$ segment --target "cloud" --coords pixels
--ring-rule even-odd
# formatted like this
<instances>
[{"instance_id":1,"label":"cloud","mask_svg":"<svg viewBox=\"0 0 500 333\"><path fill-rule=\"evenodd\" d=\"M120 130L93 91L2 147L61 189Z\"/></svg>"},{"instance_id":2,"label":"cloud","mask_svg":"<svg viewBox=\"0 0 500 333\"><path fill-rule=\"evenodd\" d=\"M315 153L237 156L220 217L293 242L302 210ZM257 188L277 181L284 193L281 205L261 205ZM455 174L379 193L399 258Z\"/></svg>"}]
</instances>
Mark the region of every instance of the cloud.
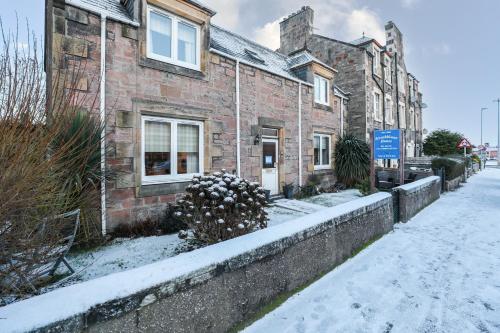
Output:
<instances>
[{"instance_id":1,"label":"cloud","mask_svg":"<svg viewBox=\"0 0 500 333\"><path fill-rule=\"evenodd\" d=\"M237 28L240 22L240 17L239 13L240 11L240 7L245 1L227 0L211 0L206 2L208 6L209 6L218 12L214 17L212 21L213 23L221 26L228 29L233 30Z\"/></svg>"},{"instance_id":2,"label":"cloud","mask_svg":"<svg viewBox=\"0 0 500 333\"><path fill-rule=\"evenodd\" d=\"M283 17L298 11L303 5L308 5L315 11L314 24L314 32L326 36L346 41L350 41L361 37L364 31L367 36L376 38L381 44L385 44L385 32L384 27L378 14L368 7L362 7L358 5L358 0L276 0L272 1L266 0L203 0L207 5L215 9L218 13L213 19L214 23L246 36L273 49L279 48L279 23Z\"/></svg>"},{"instance_id":3,"label":"cloud","mask_svg":"<svg viewBox=\"0 0 500 333\"><path fill-rule=\"evenodd\" d=\"M346 20L347 28L347 36L348 40L353 40L359 38L364 34L369 37L375 38L377 40L382 44L385 44L385 31L381 22L377 14L374 12L366 8L361 9L356 9L352 11Z\"/></svg>"},{"instance_id":4,"label":"cloud","mask_svg":"<svg viewBox=\"0 0 500 333\"><path fill-rule=\"evenodd\" d=\"M279 24L283 18L280 18L272 22L267 23L263 26L256 29L254 35L256 42L274 50L278 49L280 46L280 28Z\"/></svg>"}]
</instances>

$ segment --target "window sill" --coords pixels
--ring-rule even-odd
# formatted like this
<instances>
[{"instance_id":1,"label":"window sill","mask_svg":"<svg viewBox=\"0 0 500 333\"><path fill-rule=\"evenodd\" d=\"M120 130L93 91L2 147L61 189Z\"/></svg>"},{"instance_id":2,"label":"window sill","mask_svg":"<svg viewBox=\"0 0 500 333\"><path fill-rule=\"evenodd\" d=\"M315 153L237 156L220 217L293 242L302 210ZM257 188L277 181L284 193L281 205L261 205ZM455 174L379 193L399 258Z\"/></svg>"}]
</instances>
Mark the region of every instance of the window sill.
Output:
<instances>
[{"instance_id":1,"label":"window sill","mask_svg":"<svg viewBox=\"0 0 500 333\"><path fill-rule=\"evenodd\" d=\"M139 61L139 65L145 67L157 70L188 77L201 80L206 78L205 74L199 70L197 70L169 63L154 59L145 57L141 57Z\"/></svg>"},{"instance_id":2,"label":"window sill","mask_svg":"<svg viewBox=\"0 0 500 333\"><path fill-rule=\"evenodd\" d=\"M333 112L333 108L329 105L316 102L315 102L313 107L317 109L320 109L326 111Z\"/></svg>"},{"instance_id":3,"label":"window sill","mask_svg":"<svg viewBox=\"0 0 500 333\"><path fill-rule=\"evenodd\" d=\"M332 169L331 165L326 165L322 166L314 166L314 171L332 170Z\"/></svg>"},{"instance_id":4,"label":"window sill","mask_svg":"<svg viewBox=\"0 0 500 333\"><path fill-rule=\"evenodd\" d=\"M161 183L155 184L142 184L139 189L138 197L148 197L173 194L184 193L186 188L190 183L190 181L186 181L182 182Z\"/></svg>"}]
</instances>

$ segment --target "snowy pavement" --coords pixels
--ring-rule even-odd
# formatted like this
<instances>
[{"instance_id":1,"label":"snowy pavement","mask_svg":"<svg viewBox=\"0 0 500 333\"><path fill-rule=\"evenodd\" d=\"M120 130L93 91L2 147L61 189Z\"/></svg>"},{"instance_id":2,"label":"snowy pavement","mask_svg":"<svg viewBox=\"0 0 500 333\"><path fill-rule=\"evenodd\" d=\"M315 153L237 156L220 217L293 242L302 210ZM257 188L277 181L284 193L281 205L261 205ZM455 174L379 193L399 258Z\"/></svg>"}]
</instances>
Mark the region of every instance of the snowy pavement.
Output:
<instances>
[{"instance_id":1,"label":"snowy pavement","mask_svg":"<svg viewBox=\"0 0 500 333\"><path fill-rule=\"evenodd\" d=\"M469 179L467 184L459 190L445 195L406 224L396 224L395 230L284 303L248 328L244 332L419 332L500 332L500 169L489 168Z\"/></svg>"}]
</instances>

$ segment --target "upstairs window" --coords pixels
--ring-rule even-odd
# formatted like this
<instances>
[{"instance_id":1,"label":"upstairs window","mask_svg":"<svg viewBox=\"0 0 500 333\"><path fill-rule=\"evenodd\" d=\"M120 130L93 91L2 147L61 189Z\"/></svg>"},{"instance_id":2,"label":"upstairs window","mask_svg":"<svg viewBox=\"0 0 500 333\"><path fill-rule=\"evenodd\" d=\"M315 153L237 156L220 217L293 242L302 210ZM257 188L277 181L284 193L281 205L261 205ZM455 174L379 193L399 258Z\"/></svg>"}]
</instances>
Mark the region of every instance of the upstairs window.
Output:
<instances>
[{"instance_id":1,"label":"upstairs window","mask_svg":"<svg viewBox=\"0 0 500 333\"><path fill-rule=\"evenodd\" d=\"M331 136L324 134L314 134L314 166L315 170L326 169L331 169L331 154L330 150L331 142Z\"/></svg>"},{"instance_id":2,"label":"upstairs window","mask_svg":"<svg viewBox=\"0 0 500 333\"><path fill-rule=\"evenodd\" d=\"M196 70L200 70L200 28L198 25L183 19L163 10L150 6L148 7L147 44L147 49L148 57L153 59Z\"/></svg>"},{"instance_id":3,"label":"upstairs window","mask_svg":"<svg viewBox=\"0 0 500 333\"><path fill-rule=\"evenodd\" d=\"M386 107L385 118L386 116L386 123L392 125L393 123L393 108L392 99L388 96L387 95L385 107Z\"/></svg>"},{"instance_id":4,"label":"upstairs window","mask_svg":"<svg viewBox=\"0 0 500 333\"><path fill-rule=\"evenodd\" d=\"M373 67L375 75L376 74L378 74L378 70L380 63L380 52L375 46L374 48L374 57L373 61L374 61Z\"/></svg>"},{"instance_id":5,"label":"upstairs window","mask_svg":"<svg viewBox=\"0 0 500 333\"><path fill-rule=\"evenodd\" d=\"M329 83L327 79L323 77L316 75L314 77L314 92L315 102L321 104L325 105L329 105Z\"/></svg>"},{"instance_id":6,"label":"upstairs window","mask_svg":"<svg viewBox=\"0 0 500 333\"><path fill-rule=\"evenodd\" d=\"M379 93L375 92L373 95L373 99L374 99L373 103L374 107L374 116L375 120L381 121L382 117L381 102L381 96Z\"/></svg>"},{"instance_id":7,"label":"upstairs window","mask_svg":"<svg viewBox=\"0 0 500 333\"><path fill-rule=\"evenodd\" d=\"M392 74L391 69L390 62L386 62L386 67L384 68L384 72L385 80L387 83L392 85Z\"/></svg>"}]
</instances>

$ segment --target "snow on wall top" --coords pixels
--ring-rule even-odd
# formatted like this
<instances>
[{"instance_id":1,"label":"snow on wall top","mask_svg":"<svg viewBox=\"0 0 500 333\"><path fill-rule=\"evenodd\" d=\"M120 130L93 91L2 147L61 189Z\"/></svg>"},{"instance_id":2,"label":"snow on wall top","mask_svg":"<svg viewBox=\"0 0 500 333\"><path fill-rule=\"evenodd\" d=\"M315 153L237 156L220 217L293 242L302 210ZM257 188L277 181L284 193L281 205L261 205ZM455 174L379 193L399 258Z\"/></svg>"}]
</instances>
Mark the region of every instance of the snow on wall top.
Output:
<instances>
[{"instance_id":1,"label":"snow on wall top","mask_svg":"<svg viewBox=\"0 0 500 333\"><path fill-rule=\"evenodd\" d=\"M44 327L50 324L76 316L84 313L93 307L109 301L126 297L172 281L178 280L193 275L198 276L221 263L249 253L272 243L295 236L321 232L320 227L327 222L357 210L364 209L369 206L384 204L387 200L393 198L387 193L379 193L359 199L298 218L280 225L187 253L145 266L130 270L113 274L78 284L58 289L48 293L5 306L0 308L0 332L24 332Z\"/></svg>"},{"instance_id":2,"label":"snow on wall top","mask_svg":"<svg viewBox=\"0 0 500 333\"><path fill-rule=\"evenodd\" d=\"M436 181L440 181L440 177L436 176L430 176L408 184L402 185L396 188L397 189L401 189L407 191L411 191L416 190L424 186L429 185L434 182Z\"/></svg>"}]
</instances>

